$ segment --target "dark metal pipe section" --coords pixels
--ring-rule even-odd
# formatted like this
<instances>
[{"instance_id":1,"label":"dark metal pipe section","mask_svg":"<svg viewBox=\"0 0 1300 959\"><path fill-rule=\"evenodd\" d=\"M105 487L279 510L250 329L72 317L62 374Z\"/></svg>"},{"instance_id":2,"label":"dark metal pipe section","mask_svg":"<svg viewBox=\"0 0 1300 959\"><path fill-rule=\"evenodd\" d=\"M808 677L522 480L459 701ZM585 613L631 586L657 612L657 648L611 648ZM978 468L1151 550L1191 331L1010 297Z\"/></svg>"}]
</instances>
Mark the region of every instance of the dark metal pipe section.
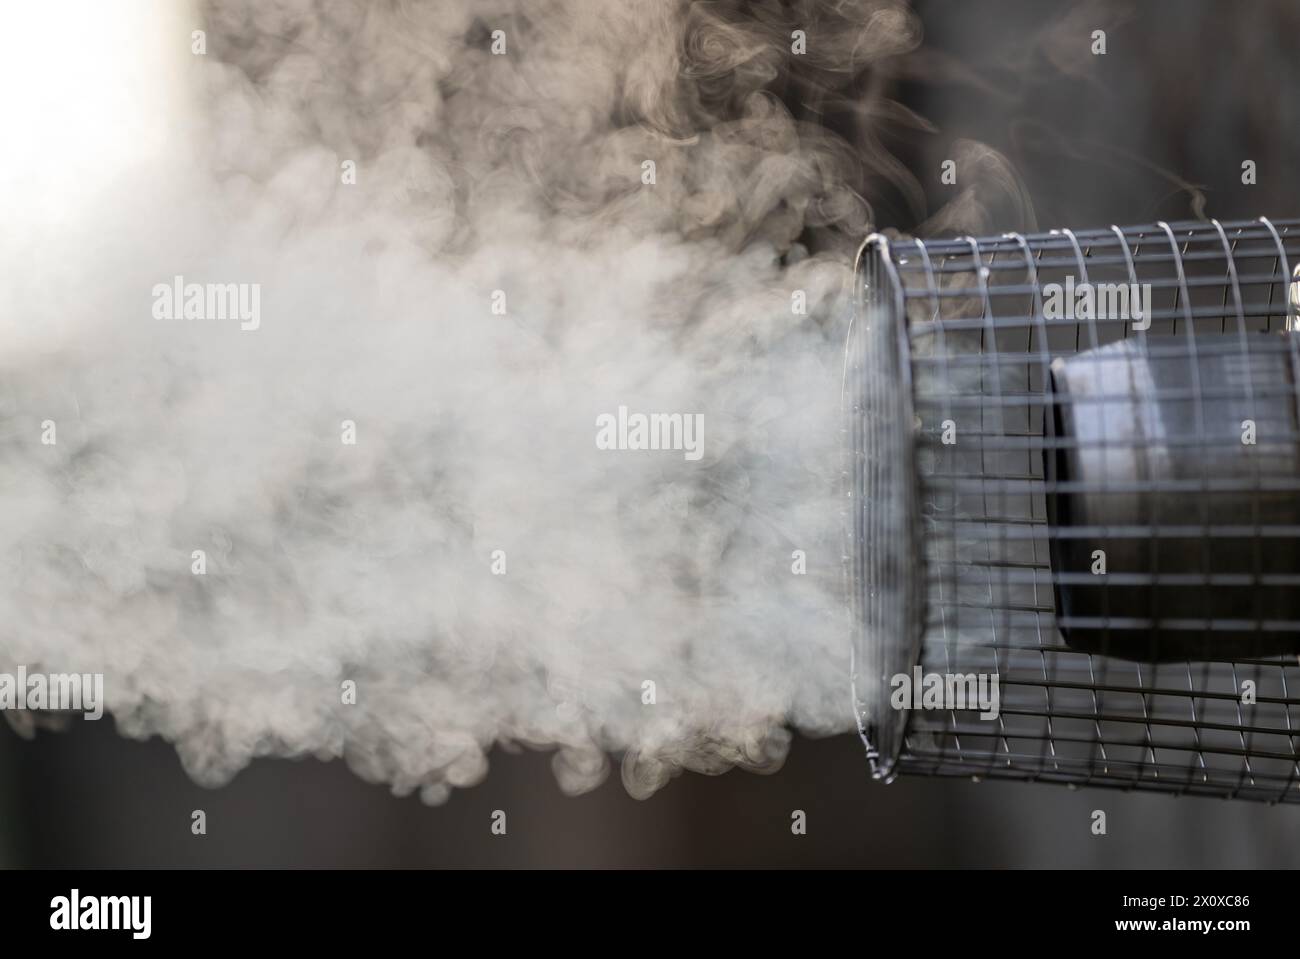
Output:
<instances>
[{"instance_id":1,"label":"dark metal pipe section","mask_svg":"<svg viewBox=\"0 0 1300 959\"><path fill-rule=\"evenodd\" d=\"M1072 647L1131 659L1225 661L1300 651L1300 419L1296 401L1297 335L1287 333L1130 339L1054 361L1051 368L1052 411L1044 471L1059 629Z\"/></svg>"}]
</instances>

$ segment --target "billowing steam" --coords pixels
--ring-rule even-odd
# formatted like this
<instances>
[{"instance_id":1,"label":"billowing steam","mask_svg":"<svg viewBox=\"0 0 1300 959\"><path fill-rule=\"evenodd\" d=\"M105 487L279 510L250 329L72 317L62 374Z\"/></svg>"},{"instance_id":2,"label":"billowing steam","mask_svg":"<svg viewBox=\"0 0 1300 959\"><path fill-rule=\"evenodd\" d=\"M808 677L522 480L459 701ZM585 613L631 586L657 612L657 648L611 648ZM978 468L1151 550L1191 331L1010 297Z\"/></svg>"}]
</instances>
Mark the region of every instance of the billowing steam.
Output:
<instances>
[{"instance_id":1,"label":"billowing steam","mask_svg":"<svg viewBox=\"0 0 1300 959\"><path fill-rule=\"evenodd\" d=\"M574 794L601 783L615 754L630 792L647 796L681 769L778 768L793 726L818 735L851 728L847 638L840 596L838 376L851 251L872 224L862 185L882 178L911 189L883 152L796 117L776 91L798 89L802 103L921 41L915 16L892 0L787 5L594 0L214 0L192 18L166 16L167 33L114 41L178 48L183 68L153 85L183 90L182 105L155 155L116 173L72 213L38 216L0 242L10 267L0 366L0 666L104 673L107 706L125 735L169 739L196 780L219 785L257 755L343 757L360 775L435 802L483 777L494 743L554 746L559 785ZM618 411L703 414L703 454L598 449L597 418ZM156 284L259 284L258 328L231 318L156 318ZM790 45L794 29L806 31L808 58L795 76ZM204 29L205 53L192 54L190 29Z\"/></svg>"}]
</instances>

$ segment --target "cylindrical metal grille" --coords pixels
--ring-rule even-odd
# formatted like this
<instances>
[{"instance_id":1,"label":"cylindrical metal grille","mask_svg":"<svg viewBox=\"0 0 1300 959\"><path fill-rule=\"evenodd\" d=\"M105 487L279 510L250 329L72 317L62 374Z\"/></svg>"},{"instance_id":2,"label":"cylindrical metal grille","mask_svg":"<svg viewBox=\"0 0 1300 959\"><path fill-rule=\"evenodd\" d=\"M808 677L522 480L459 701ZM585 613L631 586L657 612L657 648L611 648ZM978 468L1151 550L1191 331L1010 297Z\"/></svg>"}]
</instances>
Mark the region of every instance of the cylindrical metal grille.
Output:
<instances>
[{"instance_id":1,"label":"cylindrical metal grille","mask_svg":"<svg viewBox=\"0 0 1300 959\"><path fill-rule=\"evenodd\" d=\"M846 547L854 633L854 690L861 727L877 777L901 772L1017 778L1300 802L1300 333L1292 333L1300 297L1300 222L1260 219L935 240L872 236L858 261L858 301L845 367L848 521ZM997 677L1000 704L994 719L967 704L899 708L890 697L899 676Z\"/></svg>"}]
</instances>

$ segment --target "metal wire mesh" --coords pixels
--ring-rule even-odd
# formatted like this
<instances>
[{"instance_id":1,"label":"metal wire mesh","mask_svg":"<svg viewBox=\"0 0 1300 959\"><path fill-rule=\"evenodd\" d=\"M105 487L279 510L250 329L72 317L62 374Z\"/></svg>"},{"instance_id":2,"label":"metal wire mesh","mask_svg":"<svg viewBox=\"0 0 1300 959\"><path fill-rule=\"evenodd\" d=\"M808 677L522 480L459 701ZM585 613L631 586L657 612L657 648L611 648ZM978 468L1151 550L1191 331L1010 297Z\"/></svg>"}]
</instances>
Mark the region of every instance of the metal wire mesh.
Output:
<instances>
[{"instance_id":1,"label":"metal wire mesh","mask_svg":"<svg viewBox=\"0 0 1300 959\"><path fill-rule=\"evenodd\" d=\"M1015 778L1300 802L1300 333L1292 334L1300 295L1300 222L1261 219L937 240L872 237L859 262L860 300L844 373L849 436L847 553L855 632L855 695L875 774L888 779L898 772ZM995 721L971 709L891 710L887 704L889 678L919 665L922 672L997 675L1001 702Z\"/></svg>"}]
</instances>

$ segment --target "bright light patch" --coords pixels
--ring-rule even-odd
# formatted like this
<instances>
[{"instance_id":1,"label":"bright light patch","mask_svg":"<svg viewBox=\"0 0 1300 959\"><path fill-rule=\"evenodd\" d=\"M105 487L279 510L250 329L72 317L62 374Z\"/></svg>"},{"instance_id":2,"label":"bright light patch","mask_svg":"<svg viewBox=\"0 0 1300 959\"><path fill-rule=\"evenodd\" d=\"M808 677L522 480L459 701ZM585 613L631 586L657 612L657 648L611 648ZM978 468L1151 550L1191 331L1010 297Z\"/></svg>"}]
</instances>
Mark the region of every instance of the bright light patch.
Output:
<instances>
[{"instance_id":1,"label":"bright light patch","mask_svg":"<svg viewBox=\"0 0 1300 959\"><path fill-rule=\"evenodd\" d=\"M61 217L74 213L79 203L110 184L115 176L130 164L155 153L166 140L170 110L178 85L178 73L190 51L190 32L195 26L187 4L156 0L42 0L38 2L6 5L3 28L0 32L0 134L0 190L12 198L4 202L8 216Z\"/></svg>"}]
</instances>

